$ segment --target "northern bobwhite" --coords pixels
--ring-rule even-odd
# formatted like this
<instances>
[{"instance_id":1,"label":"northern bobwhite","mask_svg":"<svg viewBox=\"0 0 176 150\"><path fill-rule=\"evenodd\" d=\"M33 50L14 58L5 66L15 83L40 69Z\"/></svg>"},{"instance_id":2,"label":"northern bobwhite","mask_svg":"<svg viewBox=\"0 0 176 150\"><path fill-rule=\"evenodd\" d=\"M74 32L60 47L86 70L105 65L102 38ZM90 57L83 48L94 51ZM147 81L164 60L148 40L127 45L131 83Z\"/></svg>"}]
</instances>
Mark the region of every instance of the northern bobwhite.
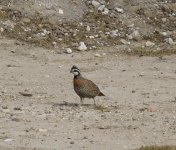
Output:
<instances>
[{"instance_id":1,"label":"northern bobwhite","mask_svg":"<svg viewBox=\"0 0 176 150\"><path fill-rule=\"evenodd\" d=\"M95 83L94 83L90 80L83 78L81 74L79 69L75 66L74 65L71 69L70 73L73 73L74 75L73 83L74 89L77 94L80 98L81 104L83 104L84 97L85 98L92 98L94 101L94 106L95 104L95 97L98 96L105 96L99 89Z\"/></svg>"}]
</instances>

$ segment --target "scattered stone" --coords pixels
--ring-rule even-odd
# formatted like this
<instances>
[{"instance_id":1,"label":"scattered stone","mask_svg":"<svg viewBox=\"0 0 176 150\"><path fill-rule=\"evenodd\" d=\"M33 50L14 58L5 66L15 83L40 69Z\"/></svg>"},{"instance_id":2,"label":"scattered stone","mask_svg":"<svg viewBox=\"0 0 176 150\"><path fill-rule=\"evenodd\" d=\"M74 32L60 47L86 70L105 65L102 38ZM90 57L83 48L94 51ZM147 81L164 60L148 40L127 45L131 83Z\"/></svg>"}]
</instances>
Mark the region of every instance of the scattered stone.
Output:
<instances>
[{"instance_id":1,"label":"scattered stone","mask_svg":"<svg viewBox=\"0 0 176 150\"><path fill-rule=\"evenodd\" d=\"M3 141L5 142L10 142L14 141L14 139L8 138Z\"/></svg>"},{"instance_id":2,"label":"scattered stone","mask_svg":"<svg viewBox=\"0 0 176 150\"><path fill-rule=\"evenodd\" d=\"M172 45L176 45L176 41L175 43L172 38L168 38L165 40L168 44Z\"/></svg>"},{"instance_id":3,"label":"scattered stone","mask_svg":"<svg viewBox=\"0 0 176 150\"><path fill-rule=\"evenodd\" d=\"M4 28L1 27L0 30L0 32L4 32Z\"/></svg>"},{"instance_id":4,"label":"scattered stone","mask_svg":"<svg viewBox=\"0 0 176 150\"><path fill-rule=\"evenodd\" d=\"M38 129L39 132L47 132L47 129L39 128L41 129Z\"/></svg>"},{"instance_id":5,"label":"scattered stone","mask_svg":"<svg viewBox=\"0 0 176 150\"><path fill-rule=\"evenodd\" d=\"M3 25L6 30L13 30L15 26L15 25L12 21L8 20L4 22L3 21Z\"/></svg>"},{"instance_id":6,"label":"scattered stone","mask_svg":"<svg viewBox=\"0 0 176 150\"><path fill-rule=\"evenodd\" d=\"M90 30L90 26L87 26L86 29L89 33Z\"/></svg>"},{"instance_id":7,"label":"scattered stone","mask_svg":"<svg viewBox=\"0 0 176 150\"><path fill-rule=\"evenodd\" d=\"M8 109L2 109L2 112L5 113L9 113L11 111Z\"/></svg>"},{"instance_id":8,"label":"scattered stone","mask_svg":"<svg viewBox=\"0 0 176 150\"><path fill-rule=\"evenodd\" d=\"M112 127L108 126L98 126L98 129L104 130L105 129L110 129Z\"/></svg>"},{"instance_id":9,"label":"scattered stone","mask_svg":"<svg viewBox=\"0 0 176 150\"><path fill-rule=\"evenodd\" d=\"M87 47L84 42L80 42L79 45L78 50L83 51L87 50Z\"/></svg>"},{"instance_id":10,"label":"scattered stone","mask_svg":"<svg viewBox=\"0 0 176 150\"><path fill-rule=\"evenodd\" d=\"M108 14L109 12L110 11L106 8L103 9L105 10L101 13L104 15Z\"/></svg>"},{"instance_id":11,"label":"scattered stone","mask_svg":"<svg viewBox=\"0 0 176 150\"><path fill-rule=\"evenodd\" d=\"M64 13L65 12L61 9L59 9L59 14L63 15Z\"/></svg>"},{"instance_id":12,"label":"scattered stone","mask_svg":"<svg viewBox=\"0 0 176 150\"><path fill-rule=\"evenodd\" d=\"M167 18L163 18L161 19L163 23L166 22L167 22Z\"/></svg>"},{"instance_id":13,"label":"scattered stone","mask_svg":"<svg viewBox=\"0 0 176 150\"><path fill-rule=\"evenodd\" d=\"M115 10L120 13L124 13L124 10L121 8L116 7Z\"/></svg>"},{"instance_id":14,"label":"scattered stone","mask_svg":"<svg viewBox=\"0 0 176 150\"><path fill-rule=\"evenodd\" d=\"M57 44L56 42L52 42L52 43L55 47Z\"/></svg>"},{"instance_id":15,"label":"scattered stone","mask_svg":"<svg viewBox=\"0 0 176 150\"><path fill-rule=\"evenodd\" d=\"M32 21L28 18L24 18L22 21L25 23L30 23Z\"/></svg>"},{"instance_id":16,"label":"scattered stone","mask_svg":"<svg viewBox=\"0 0 176 150\"><path fill-rule=\"evenodd\" d=\"M101 57L101 55L97 53L98 54L93 55L96 57Z\"/></svg>"},{"instance_id":17,"label":"scattered stone","mask_svg":"<svg viewBox=\"0 0 176 150\"><path fill-rule=\"evenodd\" d=\"M69 54L73 53L72 52L72 49L70 48L66 48L64 51L64 53Z\"/></svg>"},{"instance_id":18,"label":"scattered stone","mask_svg":"<svg viewBox=\"0 0 176 150\"><path fill-rule=\"evenodd\" d=\"M130 52L128 53L132 52L132 49L131 48L127 48L127 52Z\"/></svg>"},{"instance_id":19,"label":"scattered stone","mask_svg":"<svg viewBox=\"0 0 176 150\"><path fill-rule=\"evenodd\" d=\"M145 45L146 47L150 47L155 45L156 44L150 41L147 41Z\"/></svg>"},{"instance_id":20,"label":"scattered stone","mask_svg":"<svg viewBox=\"0 0 176 150\"><path fill-rule=\"evenodd\" d=\"M122 44L126 45L130 45L130 42L129 42L124 39L122 39L120 40Z\"/></svg>"},{"instance_id":21,"label":"scattered stone","mask_svg":"<svg viewBox=\"0 0 176 150\"><path fill-rule=\"evenodd\" d=\"M113 37L117 37L118 35L118 30L114 30L110 32L110 36Z\"/></svg>"},{"instance_id":22,"label":"scattered stone","mask_svg":"<svg viewBox=\"0 0 176 150\"><path fill-rule=\"evenodd\" d=\"M98 7L98 10L102 12L105 8L105 5L102 5Z\"/></svg>"},{"instance_id":23,"label":"scattered stone","mask_svg":"<svg viewBox=\"0 0 176 150\"><path fill-rule=\"evenodd\" d=\"M137 40L135 41L139 41L141 38L141 37L138 30L134 30L131 34L132 39Z\"/></svg>"},{"instance_id":24,"label":"scattered stone","mask_svg":"<svg viewBox=\"0 0 176 150\"><path fill-rule=\"evenodd\" d=\"M130 28L133 28L134 26L134 24L131 24L126 27Z\"/></svg>"},{"instance_id":25,"label":"scattered stone","mask_svg":"<svg viewBox=\"0 0 176 150\"><path fill-rule=\"evenodd\" d=\"M96 37L92 36L89 36L90 39L94 39Z\"/></svg>"},{"instance_id":26,"label":"scattered stone","mask_svg":"<svg viewBox=\"0 0 176 150\"><path fill-rule=\"evenodd\" d=\"M167 32L160 32L161 35L166 36L168 35Z\"/></svg>"},{"instance_id":27,"label":"scattered stone","mask_svg":"<svg viewBox=\"0 0 176 150\"><path fill-rule=\"evenodd\" d=\"M96 49L97 47L96 46L92 46L92 49Z\"/></svg>"},{"instance_id":28,"label":"scattered stone","mask_svg":"<svg viewBox=\"0 0 176 150\"><path fill-rule=\"evenodd\" d=\"M127 33L126 37L127 35L128 40L132 40L133 38L131 34L129 36Z\"/></svg>"},{"instance_id":29,"label":"scattered stone","mask_svg":"<svg viewBox=\"0 0 176 150\"><path fill-rule=\"evenodd\" d=\"M101 5L100 3L94 0L92 1L92 5L97 8Z\"/></svg>"}]
</instances>

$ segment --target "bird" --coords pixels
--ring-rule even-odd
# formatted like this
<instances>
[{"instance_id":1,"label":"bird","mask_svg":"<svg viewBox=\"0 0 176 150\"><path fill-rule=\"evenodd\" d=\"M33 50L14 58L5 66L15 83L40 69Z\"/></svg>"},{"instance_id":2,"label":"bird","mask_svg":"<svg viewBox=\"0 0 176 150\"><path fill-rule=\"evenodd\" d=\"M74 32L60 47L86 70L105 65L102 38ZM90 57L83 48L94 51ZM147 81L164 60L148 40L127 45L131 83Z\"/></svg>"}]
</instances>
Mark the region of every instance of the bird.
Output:
<instances>
[{"instance_id":1,"label":"bird","mask_svg":"<svg viewBox=\"0 0 176 150\"><path fill-rule=\"evenodd\" d=\"M95 101L95 97L98 96L105 96L100 90L96 84L90 80L87 79L83 77L79 69L74 64L69 72L74 74L73 83L74 90L79 97L80 97L80 102L82 106L83 104L84 98L92 98L94 101L94 105L96 105Z\"/></svg>"}]
</instances>

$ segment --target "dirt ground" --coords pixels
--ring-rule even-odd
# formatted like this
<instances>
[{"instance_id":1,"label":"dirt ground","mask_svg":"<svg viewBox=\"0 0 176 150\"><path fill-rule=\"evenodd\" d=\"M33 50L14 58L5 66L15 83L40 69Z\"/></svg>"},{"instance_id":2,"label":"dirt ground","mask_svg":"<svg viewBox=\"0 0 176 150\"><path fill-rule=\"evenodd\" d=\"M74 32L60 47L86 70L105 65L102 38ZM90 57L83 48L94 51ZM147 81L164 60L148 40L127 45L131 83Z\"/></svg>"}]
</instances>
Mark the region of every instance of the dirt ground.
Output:
<instances>
[{"instance_id":1,"label":"dirt ground","mask_svg":"<svg viewBox=\"0 0 176 150\"><path fill-rule=\"evenodd\" d=\"M169 56L164 56L162 59L157 57L144 57L120 55L116 53L116 49L102 49L98 51L100 54L107 53L100 57L95 57L93 51L79 53L67 54L41 48L37 48L30 45L1 37L0 44L0 88L1 92L0 97L0 149L5 150L42 150L55 149L59 150L64 149L91 149L112 150L116 149L123 150L128 150L138 148L147 145L174 145L176 140L176 80L176 59L175 55ZM97 106L95 107L92 99L85 99L85 106L79 106L79 97L75 94L72 84L73 75L69 73L71 66L76 64L81 70L83 75L95 82L107 97L96 97ZM33 95L23 96L18 92L28 93Z\"/></svg>"},{"instance_id":2,"label":"dirt ground","mask_svg":"<svg viewBox=\"0 0 176 150\"><path fill-rule=\"evenodd\" d=\"M5 0L0 0L0 96L0 150L76 150L80 149L91 150L133 150L142 146L159 145L176 145L176 30L176 4L174 0L103 0ZM96 98L96 106L93 105L93 100L86 98L84 106L79 106L80 102L79 98L74 91L72 83L73 75L69 71L74 64L82 71L83 76L95 82L106 96ZM86 51L79 49L81 42L85 44ZM71 49L70 55L65 53L68 53L67 48Z\"/></svg>"}]
</instances>

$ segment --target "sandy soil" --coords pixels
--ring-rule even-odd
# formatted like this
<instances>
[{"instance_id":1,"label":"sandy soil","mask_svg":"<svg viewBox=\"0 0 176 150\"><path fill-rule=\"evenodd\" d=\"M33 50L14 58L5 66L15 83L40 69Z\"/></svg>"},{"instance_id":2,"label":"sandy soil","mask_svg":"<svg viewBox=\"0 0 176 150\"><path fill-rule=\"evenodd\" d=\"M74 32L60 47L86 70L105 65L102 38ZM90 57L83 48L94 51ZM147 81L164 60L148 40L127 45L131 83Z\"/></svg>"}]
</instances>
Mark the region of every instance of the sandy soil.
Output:
<instances>
[{"instance_id":1,"label":"sandy soil","mask_svg":"<svg viewBox=\"0 0 176 150\"><path fill-rule=\"evenodd\" d=\"M176 55L166 56L161 59L157 57L120 56L116 53L116 49L101 49L97 53L107 53L102 57L95 57L94 55L98 51L94 51L80 53L66 54L59 51L58 52L41 48L38 48L12 40L1 38L0 43L0 88L1 92L0 97L0 149L3 150L29 150L34 149L36 150L55 149L59 150L64 149L71 149L75 150L82 149L91 149L112 150L116 149L123 150L128 150L137 148L143 145L150 145L157 144L162 145L175 144L176 138L176 78ZM92 99L85 99L85 106L79 106L79 98L75 93L72 86L73 75L69 73L71 66L76 65L82 70L82 74L96 83L99 87L106 97L96 97L97 107L94 107ZM19 92L32 93L31 97L21 95Z\"/></svg>"}]
</instances>

